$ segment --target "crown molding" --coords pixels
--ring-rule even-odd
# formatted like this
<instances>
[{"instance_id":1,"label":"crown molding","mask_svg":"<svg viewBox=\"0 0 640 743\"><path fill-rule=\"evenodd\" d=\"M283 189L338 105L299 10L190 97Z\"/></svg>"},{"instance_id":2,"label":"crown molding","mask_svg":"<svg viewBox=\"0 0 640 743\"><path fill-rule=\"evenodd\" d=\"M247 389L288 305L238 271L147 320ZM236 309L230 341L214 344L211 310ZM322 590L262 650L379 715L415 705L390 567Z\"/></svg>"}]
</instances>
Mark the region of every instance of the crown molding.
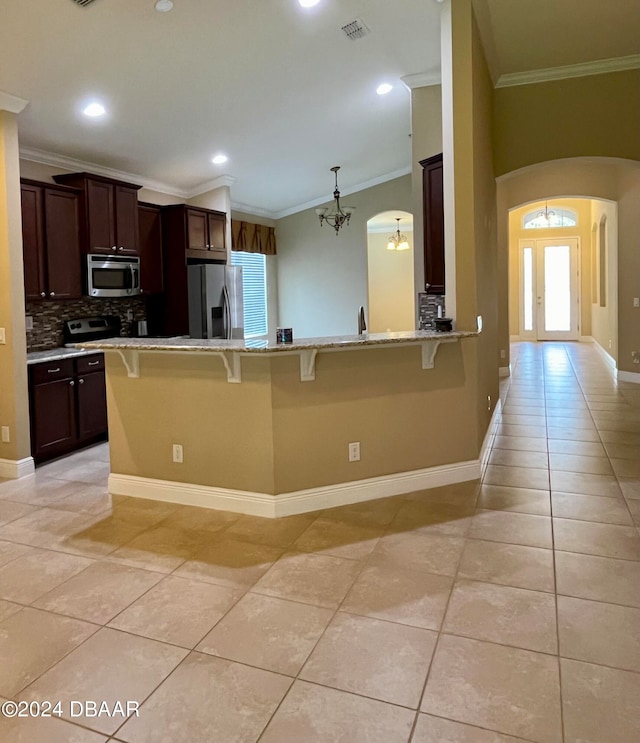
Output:
<instances>
[{"instance_id":1,"label":"crown molding","mask_svg":"<svg viewBox=\"0 0 640 743\"><path fill-rule=\"evenodd\" d=\"M4 110L10 113L17 114L21 113L28 104L28 100L19 97L0 90L0 110Z\"/></svg>"},{"instance_id":2,"label":"crown molding","mask_svg":"<svg viewBox=\"0 0 640 743\"><path fill-rule=\"evenodd\" d=\"M624 57L614 58L584 63L521 72L504 74L499 77L496 88L500 88L531 84L535 83L581 77L640 68L640 55L631 55Z\"/></svg>"},{"instance_id":3,"label":"crown molding","mask_svg":"<svg viewBox=\"0 0 640 743\"><path fill-rule=\"evenodd\" d=\"M229 175L222 175L214 179L203 183L191 189L186 192L186 198L190 199L201 195L205 193L225 186L230 187L236 182L236 177Z\"/></svg>"},{"instance_id":4,"label":"crown molding","mask_svg":"<svg viewBox=\"0 0 640 743\"><path fill-rule=\"evenodd\" d=\"M434 72L428 72L416 73L404 76L400 78L405 87L410 91L417 88L437 85L441 85L441 74L439 70Z\"/></svg>"},{"instance_id":5,"label":"crown molding","mask_svg":"<svg viewBox=\"0 0 640 743\"><path fill-rule=\"evenodd\" d=\"M276 219L276 212L249 204L232 200L231 203L231 209L236 211L245 213L254 216L267 218L272 220Z\"/></svg>"},{"instance_id":6,"label":"crown molding","mask_svg":"<svg viewBox=\"0 0 640 743\"><path fill-rule=\"evenodd\" d=\"M137 184L145 188L183 199L189 197L188 192L177 188L171 185L135 174L117 170L104 166L64 156L33 148L20 147L19 154L21 159L61 168L73 172L89 172L115 179Z\"/></svg>"},{"instance_id":7,"label":"crown molding","mask_svg":"<svg viewBox=\"0 0 640 743\"><path fill-rule=\"evenodd\" d=\"M411 166L402 168L341 190L341 198L375 186L400 177L410 174L412 170ZM272 218L276 219L280 219L308 209L329 203L331 199L324 196L308 202L276 212Z\"/></svg>"}]
</instances>

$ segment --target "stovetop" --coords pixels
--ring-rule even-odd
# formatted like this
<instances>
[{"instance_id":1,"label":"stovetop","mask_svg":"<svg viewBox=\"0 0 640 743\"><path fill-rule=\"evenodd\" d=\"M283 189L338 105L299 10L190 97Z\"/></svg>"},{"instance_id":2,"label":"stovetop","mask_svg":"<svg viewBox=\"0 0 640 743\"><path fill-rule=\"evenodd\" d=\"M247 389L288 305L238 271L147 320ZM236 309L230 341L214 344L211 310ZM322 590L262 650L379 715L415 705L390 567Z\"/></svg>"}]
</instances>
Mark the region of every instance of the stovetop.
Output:
<instances>
[{"instance_id":1,"label":"stovetop","mask_svg":"<svg viewBox=\"0 0 640 743\"><path fill-rule=\"evenodd\" d=\"M115 337L121 335L121 321L119 317L114 315L107 315L105 316L99 316L80 318L67 321L64 323L63 332L65 344L89 341Z\"/></svg>"}]
</instances>

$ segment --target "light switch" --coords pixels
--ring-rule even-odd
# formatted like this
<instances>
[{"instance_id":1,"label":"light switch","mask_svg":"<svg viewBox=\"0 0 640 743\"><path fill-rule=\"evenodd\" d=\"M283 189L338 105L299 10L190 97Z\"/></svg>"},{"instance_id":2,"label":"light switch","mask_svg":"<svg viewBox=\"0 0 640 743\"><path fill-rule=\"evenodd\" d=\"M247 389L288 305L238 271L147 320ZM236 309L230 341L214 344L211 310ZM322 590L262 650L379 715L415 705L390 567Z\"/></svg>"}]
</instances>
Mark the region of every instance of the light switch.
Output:
<instances>
[{"instance_id":1,"label":"light switch","mask_svg":"<svg viewBox=\"0 0 640 743\"><path fill-rule=\"evenodd\" d=\"M0 344L6 344L6 341L5 328L0 328Z\"/></svg>"}]
</instances>

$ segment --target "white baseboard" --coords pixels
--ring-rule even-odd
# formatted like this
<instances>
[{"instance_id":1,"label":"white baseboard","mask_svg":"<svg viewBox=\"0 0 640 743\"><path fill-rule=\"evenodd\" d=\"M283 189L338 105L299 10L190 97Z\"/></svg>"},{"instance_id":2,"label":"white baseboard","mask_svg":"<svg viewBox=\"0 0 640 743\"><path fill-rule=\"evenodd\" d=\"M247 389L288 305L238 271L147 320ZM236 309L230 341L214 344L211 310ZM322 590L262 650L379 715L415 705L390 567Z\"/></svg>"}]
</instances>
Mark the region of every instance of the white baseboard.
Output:
<instances>
[{"instance_id":1,"label":"white baseboard","mask_svg":"<svg viewBox=\"0 0 640 743\"><path fill-rule=\"evenodd\" d=\"M505 378L511 376L511 364L507 365L509 366L499 367L499 378Z\"/></svg>"},{"instance_id":2,"label":"white baseboard","mask_svg":"<svg viewBox=\"0 0 640 743\"><path fill-rule=\"evenodd\" d=\"M18 479L35 473L35 465L32 457L29 457L19 460L0 459L0 477L8 479Z\"/></svg>"},{"instance_id":3,"label":"white baseboard","mask_svg":"<svg viewBox=\"0 0 640 743\"><path fill-rule=\"evenodd\" d=\"M418 470L275 495L257 492L251 492L112 473L109 477L108 488L111 494L142 498L231 511L247 514L273 518L303 513L385 497L394 496L480 478L480 460L445 465ZM494 430L491 424L488 435Z\"/></svg>"},{"instance_id":4,"label":"white baseboard","mask_svg":"<svg viewBox=\"0 0 640 743\"><path fill-rule=\"evenodd\" d=\"M617 370L616 373L618 381L628 382L633 383L640 384L640 373L636 372L632 372Z\"/></svg>"},{"instance_id":5,"label":"white baseboard","mask_svg":"<svg viewBox=\"0 0 640 743\"><path fill-rule=\"evenodd\" d=\"M495 436L496 423L502 411L502 400L498 399L497 405L494 409L487 431L484 438L479 457L479 461L481 474L483 476L489 459Z\"/></svg>"},{"instance_id":6,"label":"white baseboard","mask_svg":"<svg viewBox=\"0 0 640 743\"><path fill-rule=\"evenodd\" d=\"M588 343L596 343L595 339L591 336L581 335L579 338L579 342Z\"/></svg>"},{"instance_id":7,"label":"white baseboard","mask_svg":"<svg viewBox=\"0 0 640 743\"><path fill-rule=\"evenodd\" d=\"M611 367L615 370L616 368L616 362L614 358L601 346L599 342L594 339L593 340L595 348L602 357L607 363Z\"/></svg>"}]
</instances>

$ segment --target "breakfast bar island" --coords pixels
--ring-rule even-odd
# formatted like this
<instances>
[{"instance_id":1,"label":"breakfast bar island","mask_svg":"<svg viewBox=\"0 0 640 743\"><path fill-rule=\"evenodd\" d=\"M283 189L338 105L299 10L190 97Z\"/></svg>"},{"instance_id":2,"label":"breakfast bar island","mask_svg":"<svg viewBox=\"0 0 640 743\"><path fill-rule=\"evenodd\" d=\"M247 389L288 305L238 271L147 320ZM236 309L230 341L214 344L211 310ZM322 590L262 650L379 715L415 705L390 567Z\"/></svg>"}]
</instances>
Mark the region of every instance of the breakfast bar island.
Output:
<instances>
[{"instance_id":1,"label":"breakfast bar island","mask_svg":"<svg viewBox=\"0 0 640 743\"><path fill-rule=\"evenodd\" d=\"M284 345L262 340L119 338L84 343L81 347L105 352L111 467L109 489L112 494L143 497L272 517L289 515L478 478L485 430L477 422L480 402L473 373L478 332L404 332L302 339Z\"/></svg>"}]
</instances>

